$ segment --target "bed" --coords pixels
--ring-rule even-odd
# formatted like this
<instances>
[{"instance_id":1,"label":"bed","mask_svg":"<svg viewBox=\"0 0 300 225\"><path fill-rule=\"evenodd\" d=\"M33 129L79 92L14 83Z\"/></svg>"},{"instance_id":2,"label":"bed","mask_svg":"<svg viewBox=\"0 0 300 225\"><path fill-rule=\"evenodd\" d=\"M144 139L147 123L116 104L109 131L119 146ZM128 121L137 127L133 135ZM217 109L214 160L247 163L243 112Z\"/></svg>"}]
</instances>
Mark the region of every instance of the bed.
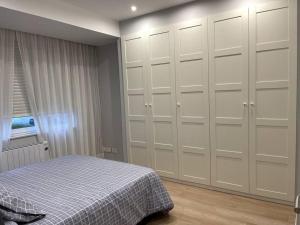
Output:
<instances>
[{"instance_id":1,"label":"bed","mask_svg":"<svg viewBox=\"0 0 300 225\"><path fill-rule=\"evenodd\" d=\"M144 218L152 214L159 212L169 212L174 206L172 200L161 182L157 174L151 169L124 163L83 156L67 156L61 158L41 163L34 164L29 166L0 174L0 183L12 188L19 195L29 200L37 207L42 210L46 214L44 218L32 223L32 225L123 225L134 225L140 222Z\"/></svg>"}]
</instances>

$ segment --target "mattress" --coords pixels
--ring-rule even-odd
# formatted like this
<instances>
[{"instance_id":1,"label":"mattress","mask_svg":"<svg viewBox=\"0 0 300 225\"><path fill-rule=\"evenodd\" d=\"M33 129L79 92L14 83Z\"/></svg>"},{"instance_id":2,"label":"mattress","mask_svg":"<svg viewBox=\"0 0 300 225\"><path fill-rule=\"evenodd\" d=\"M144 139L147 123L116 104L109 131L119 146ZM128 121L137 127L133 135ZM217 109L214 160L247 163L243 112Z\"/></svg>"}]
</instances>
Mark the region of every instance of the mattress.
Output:
<instances>
[{"instance_id":1,"label":"mattress","mask_svg":"<svg viewBox=\"0 0 300 225\"><path fill-rule=\"evenodd\" d=\"M46 218L31 224L35 225L133 225L138 223L145 217L157 212L167 212L174 207L172 200L163 185L158 175L151 169L124 163L83 156L67 156L61 158L41 163L34 164L29 166L0 174L0 181L12 187L21 196L31 201L32 203L45 212Z\"/></svg>"}]
</instances>

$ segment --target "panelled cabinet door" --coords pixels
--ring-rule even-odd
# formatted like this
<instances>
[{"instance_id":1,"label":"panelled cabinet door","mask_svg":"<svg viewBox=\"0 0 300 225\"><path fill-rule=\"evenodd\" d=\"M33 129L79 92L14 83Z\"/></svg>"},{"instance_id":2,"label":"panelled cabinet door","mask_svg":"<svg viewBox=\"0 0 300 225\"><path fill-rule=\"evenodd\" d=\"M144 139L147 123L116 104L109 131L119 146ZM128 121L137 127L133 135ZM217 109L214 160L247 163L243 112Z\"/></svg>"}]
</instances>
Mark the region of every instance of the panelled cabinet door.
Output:
<instances>
[{"instance_id":1,"label":"panelled cabinet door","mask_svg":"<svg viewBox=\"0 0 300 225\"><path fill-rule=\"evenodd\" d=\"M294 196L295 176L295 159L296 91L296 38L295 23L289 18L297 18L291 5L290 9L287 1L279 1L255 7L250 9L250 103L250 167L251 193L258 195L285 200L293 201Z\"/></svg>"},{"instance_id":2,"label":"panelled cabinet door","mask_svg":"<svg viewBox=\"0 0 300 225\"><path fill-rule=\"evenodd\" d=\"M204 184L210 184L210 162L209 139L209 115L208 92L208 65L207 18L199 20L185 23L176 26L175 43L176 71L177 112L179 169L179 177L183 180Z\"/></svg>"},{"instance_id":3,"label":"panelled cabinet door","mask_svg":"<svg viewBox=\"0 0 300 225\"><path fill-rule=\"evenodd\" d=\"M146 52L146 43L145 38L141 35L137 34L135 35L130 35L122 38L124 78L124 91L126 115L127 141L127 145L129 156L129 160L131 163L143 166L151 167L151 154L149 151L149 138L150 136L149 131L147 103L147 87L146 64L145 60Z\"/></svg>"},{"instance_id":4,"label":"panelled cabinet door","mask_svg":"<svg viewBox=\"0 0 300 225\"><path fill-rule=\"evenodd\" d=\"M212 185L222 188L243 192L249 192L248 148L248 9L231 12L215 16L209 17L209 37L210 45L209 47L210 63L210 118L211 124L210 128L211 142L211 173Z\"/></svg>"},{"instance_id":5,"label":"panelled cabinet door","mask_svg":"<svg viewBox=\"0 0 300 225\"><path fill-rule=\"evenodd\" d=\"M151 138L151 149L152 153L153 167L160 175L172 178L178 178L177 143L176 116L176 104L174 60L174 33L172 29L167 27L167 28L158 29L150 31L148 37L148 75L149 97L150 110Z\"/></svg>"}]
</instances>

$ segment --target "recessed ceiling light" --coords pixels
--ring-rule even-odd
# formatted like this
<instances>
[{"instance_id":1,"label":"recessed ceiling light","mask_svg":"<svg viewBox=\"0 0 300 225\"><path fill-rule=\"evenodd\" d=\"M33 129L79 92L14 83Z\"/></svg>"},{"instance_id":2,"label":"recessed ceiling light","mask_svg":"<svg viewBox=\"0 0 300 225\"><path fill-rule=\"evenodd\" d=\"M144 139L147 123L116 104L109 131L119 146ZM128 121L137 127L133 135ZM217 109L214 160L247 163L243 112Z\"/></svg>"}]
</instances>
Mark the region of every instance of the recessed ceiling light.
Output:
<instances>
[{"instance_id":1,"label":"recessed ceiling light","mask_svg":"<svg viewBox=\"0 0 300 225\"><path fill-rule=\"evenodd\" d=\"M131 11L134 12L137 10L137 7L134 5L131 6Z\"/></svg>"}]
</instances>

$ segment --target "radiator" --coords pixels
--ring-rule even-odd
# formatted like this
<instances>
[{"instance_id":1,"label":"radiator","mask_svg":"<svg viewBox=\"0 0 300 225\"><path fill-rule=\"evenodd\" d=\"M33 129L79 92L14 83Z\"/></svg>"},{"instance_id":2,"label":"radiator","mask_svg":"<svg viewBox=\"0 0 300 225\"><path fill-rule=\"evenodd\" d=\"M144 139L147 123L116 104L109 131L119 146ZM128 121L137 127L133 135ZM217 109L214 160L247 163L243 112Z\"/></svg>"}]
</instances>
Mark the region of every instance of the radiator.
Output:
<instances>
[{"instance_id":1,"label":"radiator","mask_svg":"<svg viewBox=\"0 0 300 225\"><path fill-rule=\"evenodd\" d=\"M45 148L47 145L47 143L40 143L42 144L37 144L25 147L15 149L6 151L0 153L0 172L11 170L25 166L34 163L49 160L49 153L48 149L46 152Z\"/></svg>"}]
</instances>

